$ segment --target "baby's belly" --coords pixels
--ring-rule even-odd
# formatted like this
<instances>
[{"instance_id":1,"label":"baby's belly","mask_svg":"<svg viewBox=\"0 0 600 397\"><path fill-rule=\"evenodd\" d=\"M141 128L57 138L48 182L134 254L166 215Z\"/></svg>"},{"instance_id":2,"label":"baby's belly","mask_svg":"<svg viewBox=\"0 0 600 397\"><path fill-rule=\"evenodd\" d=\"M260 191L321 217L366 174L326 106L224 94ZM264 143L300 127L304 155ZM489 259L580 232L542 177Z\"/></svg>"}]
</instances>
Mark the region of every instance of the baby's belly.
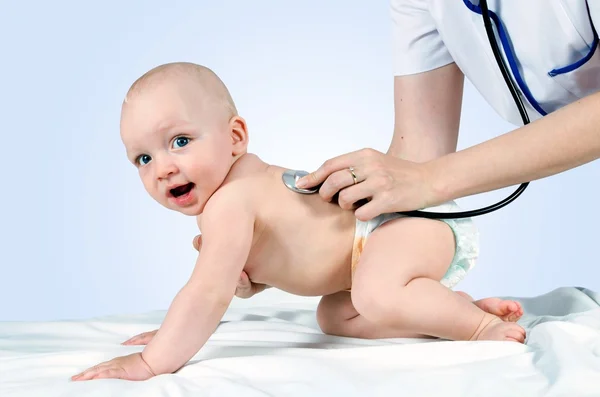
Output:
<instances>
[{"instance_id":1,"label":"baby's belly","mask_svg":"<svg viewBox=\"0 0 600 397\"><path fill-rule=\"evenodd\" d=\"M320 233L315 233L301 241L289 242L289 244L275 244L270 248L268 243L264 248L263 255L257 256L255 263L260 265L249 268L249 275L255 282L267 284L293 294L305 296L319 296L326 295L350 288L351 284L351 260L354 229L325 236Z\"/></svg>"},{"instance_id":2,"label":"baby's belly","mask_svg":"<svg viewBox=\"0 0 600 397\"><path fill-rule=\"evenodd\" d=\"M329 266L324 264L322 268L308 267L303 271L287 271L284 277L273 278L271 281L272 286L292 294L303 296L320 296L332 294L350 288L350 265L348 261L348 264L339 264L336 266Z\"/></svg>"}]
</instances>

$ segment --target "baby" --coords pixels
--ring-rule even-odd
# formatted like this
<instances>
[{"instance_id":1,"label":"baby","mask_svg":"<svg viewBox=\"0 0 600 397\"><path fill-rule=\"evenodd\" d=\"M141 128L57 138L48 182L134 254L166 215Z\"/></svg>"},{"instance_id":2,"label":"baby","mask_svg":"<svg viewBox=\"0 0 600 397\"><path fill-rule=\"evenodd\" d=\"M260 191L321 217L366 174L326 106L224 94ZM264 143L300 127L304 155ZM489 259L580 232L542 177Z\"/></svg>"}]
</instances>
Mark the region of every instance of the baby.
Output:
<instances>
[{"instance_id":1,"label":"baby","mask_svg":"<svg viewBox=\"0 0 600 397\"><path fill-rule=\"evenodd\" d=\"M121 136L129 159L137 169L147 193L166 208L196 217L203 238L200 253L188 282L176 295L159 330L152 332L143 351L97 365L72 378L78 380L109 378L144 380L156 375L175 372L197 353L215 330L234 296L240 275L245 273L256 285L267 285L301 296L323 296L317 310L318 322L324 333L361 338L435 337L453 340L491 340L524 342L526 332L514 322L522 313L520 306L512 301L486 300L476 303L451 289L473 265L477 252L477 235L470 220L444 221L385 215L366 222L357 221L352 211L343 210L336 204L324 202L318 195L304 195L289 191L282 182L284 168L267 164L248 152L248 130L245 120L240 116L226 87L210 69L190 63L174 63L160 66L146 73L132 85L123 103L120 126Z\"/></svg>"}]
</instances>

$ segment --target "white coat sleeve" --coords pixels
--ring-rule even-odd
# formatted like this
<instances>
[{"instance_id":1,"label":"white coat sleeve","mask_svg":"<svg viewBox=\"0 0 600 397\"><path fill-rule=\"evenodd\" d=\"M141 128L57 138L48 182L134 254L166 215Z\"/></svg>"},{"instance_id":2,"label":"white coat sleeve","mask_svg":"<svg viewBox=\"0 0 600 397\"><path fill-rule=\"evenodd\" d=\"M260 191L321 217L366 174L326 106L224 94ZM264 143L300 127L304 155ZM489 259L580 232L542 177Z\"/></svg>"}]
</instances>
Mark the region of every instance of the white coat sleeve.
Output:
<instances>
[{"instance_id":1,"label":"white coat sleeve","mask_svg":"<svg viewBox=\"0 0 600 397\"><path fill-rule=\"evenodd\" d=\"M414 74L435 69L454 62L444 43L436 27L435 22L429 11L427 0L391 0L391 14L393 25L392 31L393 57L394 76Z\"/></svg>"}]
</instances>

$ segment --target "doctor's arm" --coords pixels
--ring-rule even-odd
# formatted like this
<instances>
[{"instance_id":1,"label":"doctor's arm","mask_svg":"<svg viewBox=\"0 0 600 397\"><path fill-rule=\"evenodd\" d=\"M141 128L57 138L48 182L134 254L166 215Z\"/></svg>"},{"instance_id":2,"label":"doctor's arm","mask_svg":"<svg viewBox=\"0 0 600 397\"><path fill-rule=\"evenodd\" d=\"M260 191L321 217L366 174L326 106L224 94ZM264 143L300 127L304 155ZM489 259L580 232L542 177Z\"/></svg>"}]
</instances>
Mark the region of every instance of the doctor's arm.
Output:
<instances>
[{"instance_id":1,"label":"doctor's arm","mask_svg":"<svg viewBox=\"0 0 600 397\"><path fill-rule=\"evenodd\" d=\"M427 72L403 76L395 76L394 81L394 129L392 141L387 153L398 158L415 162L422 163L456 151L458 136L463 94L464 75L455 63L447 65Z\"/></svg>"},{"instance_id":2,"label":"doctor's arm","mask_svg":"<svg viewBox=\"0 0 600 397\"><path fill-rule=\"evenodd\" d=\"M527 125L493 139L467 149L441 157L422 166L426 177L415 183L425 186L429 192L429 204L435 204L457 198L489 191L547 177L579 166L600 158L600 92L577 101Z\"/></svg>"},{"instance_id":3,"label":"doctor's arm","mask_svg":"<svg viewBox=\"0 0 600 397\"><path fill-rule=\"evenodd\" d=\"M417 102L430 113L416 111L414 121L407 122L402 118L411 116L401 108L412 109L404 103L409 95L420 95L417 91L435 82L434 76L441 76L444 68L451 72L455 64L414 76L395 77L396 125L392 144L387 154L368 149L346 154L327 161L317 170L304 178L308 187L324 182L320 194L327 200L340 189L338 201L343 208L351 208L354 202L367 198L369 202L355 210L355 216L361 220L368 220L382 213L420 209L438 205L453 199L490 191L550 176L587 163L600 157L600 93L595 93L516 130L459 152L451 150L456 144L455 138L458 130L457 110L458 102L450 103L453 90L451 82L457 83L455 76L439 86L439 97L433 100L427 88ZM352 166L359 182L353 186L352 176L347 170ZM450 124L444 129L444 120Z\"/></svg>"}]
</instances>

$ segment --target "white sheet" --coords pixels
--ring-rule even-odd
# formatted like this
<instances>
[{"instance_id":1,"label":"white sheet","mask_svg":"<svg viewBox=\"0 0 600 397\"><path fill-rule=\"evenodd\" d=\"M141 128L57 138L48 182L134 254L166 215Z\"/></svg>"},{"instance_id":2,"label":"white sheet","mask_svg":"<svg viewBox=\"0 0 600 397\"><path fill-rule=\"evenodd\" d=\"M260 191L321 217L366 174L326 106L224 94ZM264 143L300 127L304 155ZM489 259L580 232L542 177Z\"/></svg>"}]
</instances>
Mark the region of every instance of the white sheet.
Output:
<instances>
[{"instance_id":1,"label":"white sheet","mask_svg":"<svg viewBox=\"0 0 600 397\"><path fill-rule=\"evenodd\" d=\"M69 377L82 369L119 355L140 351L143 347L125 347L118 344L134 334L157 328L165 312L157 312L131 316L116 316L79 321L0 323L0 397L41 396L45 397L118 396L169 396L173 397L220 396L431 396L600 396L600 295L586 289L562 288L542 296L522 300L526 313L520 323L529 331L526 345L506 342L459 342L415 340L362 340L322 335L316 324L314 306L299 308L273 306L260 308L231 308L205 348L186 366L176 374L162 375L144 382L109 380L70 382Z\"/></svg>"}]
</instances>

